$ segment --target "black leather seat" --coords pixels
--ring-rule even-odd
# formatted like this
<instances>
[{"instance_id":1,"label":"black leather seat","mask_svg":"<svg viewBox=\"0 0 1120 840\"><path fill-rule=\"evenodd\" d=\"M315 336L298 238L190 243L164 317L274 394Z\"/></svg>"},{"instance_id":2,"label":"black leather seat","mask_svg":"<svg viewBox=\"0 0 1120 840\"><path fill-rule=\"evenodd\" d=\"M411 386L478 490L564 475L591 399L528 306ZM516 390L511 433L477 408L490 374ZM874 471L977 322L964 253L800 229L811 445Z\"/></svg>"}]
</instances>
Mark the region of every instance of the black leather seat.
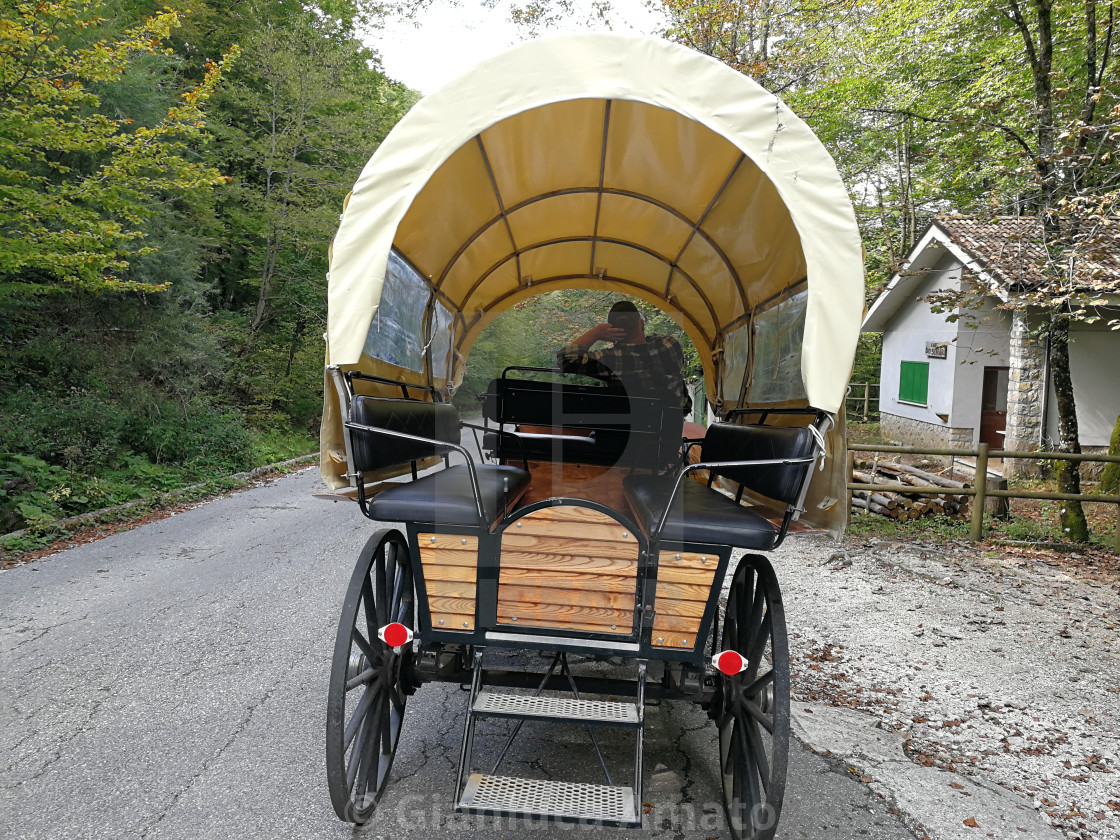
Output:
<instances>
[{"instance_id":1,"label":"black leather seat","mask_svg":"<svg viewBox=\"0 0 1120 840\"><path fill-rule=\"evenodd\" d=\"M660 539L675 542L711 543L763 550L772 549L780 529L765 518L721 493L687 477L660 533ZM674 485L675 476L631 475L623 480L624 490L636 516L649 534L657 527Z\"/></svg>"},{"instance_id":2,"label":"black leather seat","mask_svg":"<svg viewBox=\"0 0 1120 840\"><path fill-rule=\"evenodd\" d=\"M476 526L480 523L467 465L457 465L384 490L369 501L369 517L384 521L417 521L451 525ZM528 471L512 466L476 465L476 472L484 515L484 524L489 526L502 515L504 506L515 504L529 486L530 477Z\"/></svg>"},{"instance_id":3,"label":"black leather seat","mask_svg":"<svg viewBox=\"0 0 1120 840\"><path fill-rule=\"evenodd\" d=\"M372 428L351 430L351 443L355 466L360 473L420 461L450 452L460 438L458 411L451 405L400 399L356 395L352 400L350 413L351 421ZM476 527L481 523L467 465L458 465L428 474L410 482L393 485L374 496L364 509L368 517L383 521L413 521ZM514 467L480 464L475 469L483 511L483 525L490 526L502 515L504 506L515 504L529 486L530 476L527 471ZM418 440L394 436L389 431L425 438Z\"/></svg>"},{"instance_id":4,"label":"black leather seat","mask_svg":"<svg viewBox=\"0 0 1120 840\"><path fill-rule=\"evenodd\" d=\"M752 509L691 478L685 478L660 533L656 530L670 498L677 476L630 475L623 480L624 491L636 516L652 539L718 544L763 550L773 549L781 542L810 470L816 443L809 428L789 428L721 423L710 426L702 443L701 463L765 461L791 459L796 463L742 465L712 469L718 474L737 482L753 493L787 505L784 525L776 526Z\"/></svg>"}]
</instances>

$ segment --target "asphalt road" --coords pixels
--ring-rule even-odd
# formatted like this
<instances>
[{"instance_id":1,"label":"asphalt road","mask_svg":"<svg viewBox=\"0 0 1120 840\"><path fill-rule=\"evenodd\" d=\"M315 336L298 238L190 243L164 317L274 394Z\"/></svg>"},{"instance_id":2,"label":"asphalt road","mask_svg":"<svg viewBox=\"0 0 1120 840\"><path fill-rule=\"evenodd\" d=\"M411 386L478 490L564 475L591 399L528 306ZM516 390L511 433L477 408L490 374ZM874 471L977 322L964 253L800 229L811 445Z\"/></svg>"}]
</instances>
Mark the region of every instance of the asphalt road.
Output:
<instances>
[{"instance_id":1,"label":"asphalt road","mask_svg":"<svg viewBox=\"0 0 1120 840\"><path fill-rule=\"evenodd\" d=\"M487 819L454 815L450 803L467 696L454 685L424 685L410 702L390 786L375 818L357 831L337 821L329 804L323 767L325 693L338 612L357 552L374 528L351 504L335 504L310 497L320 487L317 470L306 471L0 574L0 837L22 840L90 838L367 838L635 836L622 830ZM718 754L714 727L702 711L685 703L648 709L645 754L647 823L640 836L703 840L726 836L717 781ZM785 807L778 837L881 840L915 837L886 811L886 805L845 770L794 742ZM517 765L560 777L600 781L583 729L530 725L524 730L502 772L517 775ZM613 757L616 775L626 778L631 740ZM479 738L480 751L500 742L500 724Z\"/></svg>"}]
</instances>

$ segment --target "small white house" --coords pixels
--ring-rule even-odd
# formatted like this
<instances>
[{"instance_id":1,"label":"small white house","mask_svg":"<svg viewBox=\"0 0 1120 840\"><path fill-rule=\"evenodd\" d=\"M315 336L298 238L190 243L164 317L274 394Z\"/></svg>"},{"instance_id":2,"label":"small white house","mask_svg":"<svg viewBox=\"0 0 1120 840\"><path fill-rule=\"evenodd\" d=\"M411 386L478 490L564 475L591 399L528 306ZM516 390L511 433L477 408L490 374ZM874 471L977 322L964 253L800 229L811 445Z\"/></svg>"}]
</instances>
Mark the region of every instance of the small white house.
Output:
<instances>
[{"instance_id":1,"label":"small white house","mask_svg":"<svg viewBox=\"0 0 1120 840\"><path fill-rule=\"evenodd\" d=\"M928 229L866 315L863 331L883 333L880 391L881 431L887 439L915 445L970 448L982 441L995 448L1022 450L1048 448L1057 438L1056 405L1049 377L1048 348L1031 334L1039 316L1029 310L1004 310L1008 290L1031 282L1045 257L1038 243L1038 220L1033 218L1003 217L982 220L959 218L938 219ZM1086 449L1106 447L1120 411L1120 331L1110 330L1107 322L1120 314L1113 310L1095 324L1077 322L1071 327L1070 355L1081 444ZM928 297L941 290L972 288L976 281L993 291L974 310L936 313ZM1104 268L1120 282L1120 259Z\"/></svg>"}]
</instances>

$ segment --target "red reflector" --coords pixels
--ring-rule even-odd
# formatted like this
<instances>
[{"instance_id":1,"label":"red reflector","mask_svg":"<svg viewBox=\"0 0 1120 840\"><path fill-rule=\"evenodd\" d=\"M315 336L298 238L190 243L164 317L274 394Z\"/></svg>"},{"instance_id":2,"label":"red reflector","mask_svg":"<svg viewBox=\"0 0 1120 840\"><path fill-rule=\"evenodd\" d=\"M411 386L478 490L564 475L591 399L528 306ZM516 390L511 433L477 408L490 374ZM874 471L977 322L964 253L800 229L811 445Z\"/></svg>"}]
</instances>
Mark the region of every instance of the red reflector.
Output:
<instances>
[{"instance_id":1,"label":"red reflector","mask_svg":"<svg viewBox=\"0 0 1120 840\"><path fill-rule=\"evenodd\" d=\"M722 673L729 676L737 675L746 669L748 665L747 660L738 653L734 651L725 651L718 653L712 657L713 665Z\"/></svg>"},{"instance_id":2,"label":"red reflector","mask_svg":"<svg viewBox=\"0 0 1120 840\"><path fill-rule=\"evenodd\" d=\"M381 628L378 634L381 639L389 646L394 648L403 646L409 642L413 636L412 632L404 625L400 623L394 622Z\"/></svg>"}]
</instances>

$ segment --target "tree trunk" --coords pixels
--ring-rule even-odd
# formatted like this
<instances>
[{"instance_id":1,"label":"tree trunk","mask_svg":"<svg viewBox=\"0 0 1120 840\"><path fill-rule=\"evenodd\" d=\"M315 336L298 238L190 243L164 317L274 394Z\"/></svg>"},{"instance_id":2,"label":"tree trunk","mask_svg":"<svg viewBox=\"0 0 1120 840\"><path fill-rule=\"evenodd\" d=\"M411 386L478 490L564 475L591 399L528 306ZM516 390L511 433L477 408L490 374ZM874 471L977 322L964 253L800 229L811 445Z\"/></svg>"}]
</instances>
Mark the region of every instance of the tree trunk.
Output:
<instances>
[{"instance_id":1,"label":"tree trunk","mask_svg":"<svg viewBox=\"0 0 1120 840\"><path fill-rule=\"evenodd\" d=\"M1051 318L1049 332L1050 364L1051 376L1057 403L1059 438L1059 452L1080 453L1079 435L1069 356L1069 320L1067 316L1054 314ZM1078 500L1062 502L1060 522L1063 531L1072 541L1087 542L1089 538L1088 526L1082 506ZM1059 493L1080 494L1080 475L1078 462L1060 461L1055 463Z\"/></svg>"}]
</instances>

